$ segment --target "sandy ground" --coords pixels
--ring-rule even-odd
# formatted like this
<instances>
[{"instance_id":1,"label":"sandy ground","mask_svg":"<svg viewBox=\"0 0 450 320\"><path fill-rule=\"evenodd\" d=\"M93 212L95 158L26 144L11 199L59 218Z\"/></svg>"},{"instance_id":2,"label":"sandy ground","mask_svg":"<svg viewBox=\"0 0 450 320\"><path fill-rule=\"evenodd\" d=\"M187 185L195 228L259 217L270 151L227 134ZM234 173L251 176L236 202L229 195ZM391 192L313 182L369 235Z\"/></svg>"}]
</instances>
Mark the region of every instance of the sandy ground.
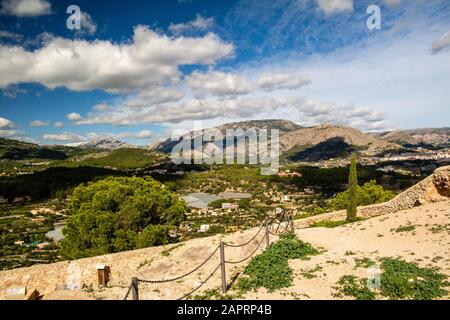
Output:
<instances>
[{"instance_id":1,"label":"sandy ground","mask_svg":"<svg viewBox=\"0 0 450 320\"><path fill-rule=\"evenodd\" d=\"M450 235L448 231L433 233L431 228L450 224L450 201L427 205L331 229L321 228L297 229L296 234L302 240L308 242L323 252L319 255L311 257L309 261L291 260L290 264L295 271L295 279L292 287L272 293L263 290L245 295L244 299L333 299L334 286L340 277L349 274L367 278L367 271L363 268L355 268L355 258L369 258L373 260L383 257L401 257L405 260L417 262L421 266L436 266L444 273L450 276ZM0 299L5 297L6 288L26 283L31 284L44 294L43 299L123 299L132 276L147 279L165 279L188 272L204 261L219 244L221 240L237 244L245 242L251 238L258 229L253 229L224 236L216 236L192 240L179 244L144 249L50 265L40 265L27 268L0 272ZM219 264L219 255L217 251L212 259L196 272L181 280L160 284L139 284L140 299L177 299L199 285ZM245 257L253 252L262 238L262 234L250 244L242 248L226 248L226 259L235 261ZM83 289L65 290L64 286L69 279L66 272L74 264L79 265L82 271ZM111 280L106 288L99 288L97 284L95 265L100 262L106 262L112 269ZM228 282L245 268L247 261L236 265L227 265L226 271ZM221 288L220 271L219 269L200 291ZM393 230L409 224L415 225L415 230L407 232L398 233ZM314 272L314 278L307 279L302 273L319 267L319 271ZM261 247L266 246L263 241Z\"/></svg>"},{"instance_id":2,"label":"sandy ground","mask_svg":"<svg viewBox=\"0 0 450 320\"><path fill-rule=\"evenodd\" d=\"M353 275L366 278L368 274L366 268L355 268L355 259L368 258L375 260L384 257L399 257L409 262L417 262L419 266L426 267L434 266L440 268L442 272L450 276L450 234L446 230L436 233L431 232L431 228L445 225L450 223L450 201L440 203L425 205L391 215L382 216L359 222L331 229L319 228L301 229L296 231L297 236L302 240L310 243L316 247L326 251L322 254L311 257L310 261L291 260L290 265L295 271L294 285L290 288L273 293L268 293L264 290L246 295L245 299L337 299L331 295L334 291L333 287L342 275ZM416 225L415 230L407 232L394 232L396 228L409 224ZM305 278L302 273L317 268L321 270L314 273L316 277L311 279Z\"/></svg>"}]
</instances>

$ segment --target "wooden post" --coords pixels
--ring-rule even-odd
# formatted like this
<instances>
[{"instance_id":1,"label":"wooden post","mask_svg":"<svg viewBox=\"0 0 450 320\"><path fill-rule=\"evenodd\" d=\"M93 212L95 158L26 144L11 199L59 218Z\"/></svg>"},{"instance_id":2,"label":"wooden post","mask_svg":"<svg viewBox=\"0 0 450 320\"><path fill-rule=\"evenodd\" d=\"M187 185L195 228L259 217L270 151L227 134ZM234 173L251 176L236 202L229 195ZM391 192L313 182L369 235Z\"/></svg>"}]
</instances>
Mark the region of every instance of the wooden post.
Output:
<instances>
[{"instance_id":1,"label":"wooden post","mask_svg":"<svg viewBox=\"0 0 450 320\"><path fill-rule=\"evenodd\" d=\"M101 286L105 286L107 282L106 277L106 272L105 274L106 269L106 265L101 263L99 263L96 265L98 280L98 285Z\"/></svg>"},{"instance_id":2,"label":"wooden post","mask_svg":"<svg viewBox=\"0 0 450 320\"><path fill-rule=\"evenodd\" d=\"M136 277L133 277L132 280L132 296L133 300L139 300L138 283L138 281Z\"/></svg>"},{"instance_id":3,"label":"wooden post","mask_svg":"<svg viewBox=\"0 0 450 320\"><path fill-rule=\"evenodd\" d=\"M269 248L270 244L269 231L269 224L268 217L266 214L265 221L265 230L266 244L266 248Z\"/></svg>"},{"instance_id":4,"label":"wooden post","mask_svg":"<svg viewBox=\"0 0 450 320\"><path fill-rule=\"evenodd\" d=\"M293 232L295 232L294 217L292 213L293 212L290 212L290 216L291 230Z\"/></svg>"},{"instance_id":5,"label":"wooden post","mask_svg":"<svg viewBox=\"0 0 450 320\"><path fill-rule=\"evenodd\" d=\"M222 288L222 292L224 295L227 291L227 287L225 269L225 246L223 241L221 241L220 246L220 250L221 270Z\"/></svg>"}]
</instances>

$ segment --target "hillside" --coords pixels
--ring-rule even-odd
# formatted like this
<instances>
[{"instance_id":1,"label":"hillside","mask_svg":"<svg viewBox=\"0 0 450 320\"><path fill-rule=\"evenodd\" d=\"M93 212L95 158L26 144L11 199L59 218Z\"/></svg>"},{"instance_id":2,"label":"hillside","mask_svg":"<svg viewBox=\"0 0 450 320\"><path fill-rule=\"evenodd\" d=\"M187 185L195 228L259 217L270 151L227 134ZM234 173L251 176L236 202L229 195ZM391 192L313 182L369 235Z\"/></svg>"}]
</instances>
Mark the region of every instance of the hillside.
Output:
<instances>
[{"instance_id":1,"label":"hillside","mask_svg":"<svg viewBox=\"0 0 450 320\"><path fill-rule=\"evenodd\" d=\"M352 152L360 152L366 154L376 154L388 150L401 149L399 145L382 140L353 128L344 126L326 125L305 128L286 120L262 120L258 121L249 121L226 124L213 128L215 130L220 130L224 136L227 129L235 129L240 128L244 131L251 128L266 129L278 129L280 132L280 152L283 158L294 161L302 160L305 161L314 161L338 157L345 157ZM150 148L166 153L170 153L172 149L178 142L169 139L155 144ZM204 143L204 147L211 145Z\"/></svg>"},{"instance_id":2,"label":"hillside","mask_svg":"<svg viewBox=\"0 0 450 320\"><path fill-rule=\"evenodd\" d=\"M269 292L265 289L260 289L255 292L239 293L232 285L229 295L235 299L350 299L350 296L336 296L336 284L345 276L363 279L368 276L368 266L380 264L385 258L393 258L417 265L422 270L433 267L449 277L448 259L450 228L450 167L445 167L393 200L398 211L380 211L372 206L359 208L366 220L331 228L307 228L302 219L296 220L296 236L320 250L319 254L311 256L308 260L290 260L289 265L293 270L293 284L287 288ZM132 276L136 276L142 279L167 279L185 273L199 265L212 254L221 240L234 244L247 242L259 230L255 228L241 232L191 240L181 243L89 258L0 272L0 299L5 297L6 289L19 286L37 289L44 299L123 299ZM215 268L219 260L216 254L211 260L199 270L181 280L156 284L139 283L140 299L176 299L198 286ZM261 237L246 246L238 248L226 247L226 257L227 261L237 261L255 251L262 252L257 246ZM110 268L109 283L105 288L97 286L97 271L95 266L99 263L104 263ZM248 263L243 262L232 265L227 264L226 272L228 281L239 275ZM199 293L220 288L220 273L216 273L203 287ZM316 219L342 219L341 212L319 215ZM271 241L277 241L276 236L271 236ZM382 209L386 204L375 205ZM413 199L422 199L419 203Z\"/></svg>"},{"instance_id":3,"label":"hillside","mask_svg":"<svg viewBox=\"0 0 450 320\"><path fill-rule=\"evenodd\" d=\"M430 146L437 147L446 148L450 147L450 128L426 128L424 129L401 130L395 131L390 131L378 133L373 133L373 137L374 136L379 138L390 142L399 144L403 146Z\"/></svg>"},{"instance_id":4,"label":"hillside","mask_svg":"<svg viewBox=\"0 0 450 320\"><path fill-rule=\"evenodd\" d=\"M294 148L304 147L304 150L300 151L300 155L305 158L311 157L315 159L329 155L329 157L335 157L341 154L345 155L353 151L360 151L365 153L374 154L391 149L399 149L398 145L382 140L353 128L344 126L325 125L315 126L316 127L305 128L286 133L280 139L281 149L285 151L291 150L291 156L294 160L299 154L298 152L292 152ZM324 152L328 150L335 151L335 153L329 154Z\"/></svg>"},{"instance_id":5,"label":"hillside","mask_svg":"<svg viewBox=\"0 0 450 320\"><path fill-rule=\"evenodd\" d=\"M111 150L115 150L127 148L137 148L132 145L128 143L116 140L104 139L100 139L98 140L94 140L90 142L82 144L79 145L80 148L89 149L94 149Z\"/></svg>"},{"instance_id":6,"label":"hillside","mask_svg":"<svg viewBox=\"0 0 450 320\"><path fill-rule=\"evenodd\" d=\"M0 138L0 159L15 160L34 159L62 160L68 158L67 154L58 150L54 149L50 147L42 147L36 144L29 143L21 141L13 140L4 138Z\"/></svg>"}]
</instances>

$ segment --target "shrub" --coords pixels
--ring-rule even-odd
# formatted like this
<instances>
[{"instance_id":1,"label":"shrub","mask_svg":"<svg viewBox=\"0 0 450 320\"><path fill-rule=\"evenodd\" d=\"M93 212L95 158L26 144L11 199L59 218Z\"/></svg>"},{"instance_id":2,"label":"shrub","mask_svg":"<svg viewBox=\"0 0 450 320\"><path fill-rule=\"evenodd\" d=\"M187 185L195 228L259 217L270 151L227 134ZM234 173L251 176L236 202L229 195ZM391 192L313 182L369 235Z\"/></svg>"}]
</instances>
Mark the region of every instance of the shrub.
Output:
<instances>
[{"instance_id":1,"label":"shrub","mask_svg":"<svg viewBox=\"0 0 450 320\"><path fill-rule=\"evenodd\" d=\"M288 234L281 237L279 241L273 244L261 254L253 258L247 267L244 272L244 277L239 279L237 285L240 291L245 292L263 287L268 289L269 291L273 291L282 288L291 286L293 279L293 271L289 266L288 259L305 259L310 255L319 254L318 250L313 247L309 244L301 241L293 234Z\"/></svg>"},{"instance_id":2,"label":"shrub","mask_svg":"<svg viewBox=\"0 0 450 320\"><path fill-rule=\"evenodd\" d=\"M381 186L377 185L376 180L371 181L366 183L361 187L357 186L357 205L362 206L374 204L388 201L396 195L392 191L386 190ZM347 209L350 201L349 196L348 190L343 192L336 195L333 199L329 201L329 205L332 209L337 210Z\"/></svg>"}]
</instances>

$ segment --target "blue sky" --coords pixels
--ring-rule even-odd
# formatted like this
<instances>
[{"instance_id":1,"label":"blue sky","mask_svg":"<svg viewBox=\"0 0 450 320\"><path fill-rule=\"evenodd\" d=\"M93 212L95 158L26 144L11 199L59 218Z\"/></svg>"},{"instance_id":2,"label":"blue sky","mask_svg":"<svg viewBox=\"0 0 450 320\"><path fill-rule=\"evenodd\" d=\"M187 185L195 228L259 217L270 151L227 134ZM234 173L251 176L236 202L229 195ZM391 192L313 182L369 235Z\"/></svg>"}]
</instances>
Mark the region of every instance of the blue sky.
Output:
<instances>
[{"instance_id":1,"label":"blue sky","mask_svg":"<svg viewBox=\"0 0 450 320\"><path fill-rule=\"evenodd\" d=\"M0 136L32 141L42 144L73 144L101 138L113 138L143 145L170 135L173 130L194 128L193 121L202 121L205 127L227 122L248 119L285 118L307 126L328 123L354 126L365 131L450 126L450 1L446 0L290 0L231 1L227 0L115 1L0 0ZM81 30L69 30L66 26L68 5L77 4L82 11ZM381 30L368 30L366 22L369 16L366 9L371 5L378 5L381 11Z\"/></svg>"}]
</instances>

